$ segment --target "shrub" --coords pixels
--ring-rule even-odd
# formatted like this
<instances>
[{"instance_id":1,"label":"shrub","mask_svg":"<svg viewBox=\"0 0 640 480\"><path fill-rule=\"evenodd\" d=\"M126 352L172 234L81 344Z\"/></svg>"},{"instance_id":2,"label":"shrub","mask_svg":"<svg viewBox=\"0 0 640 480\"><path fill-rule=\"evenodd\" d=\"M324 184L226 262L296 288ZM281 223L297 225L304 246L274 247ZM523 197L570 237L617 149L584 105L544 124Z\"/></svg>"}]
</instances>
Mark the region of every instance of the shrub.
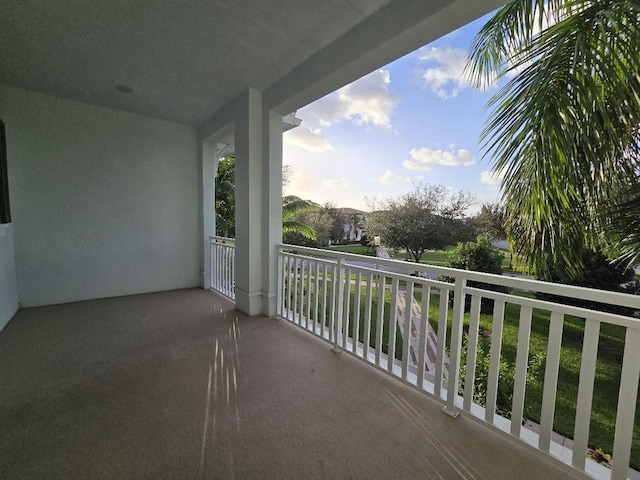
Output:
<instances>
[{"instance_id":1,"label":"shrub","mask_svg":"<svg viewBox=\"0 0 640 480\"><path fill-rule=\"evenodd\" d=\"M473 271L497 274L502 274L502 265L503 255L500 250L492 245L491 237L487 234L477 236L476 242L459 243L449 254L447 266L454 268ZM467 285L470 287L506 293L510 290L506 287L497 285L487 284L479 282L469 281ZM481 313L492 313L494 301L483 297L481 304ZM469 311L471 300L467 296L465 303L465 310Z\"/></svg>"},{"instance_id":2,"label":"shrub","mask_svg":"<svg viewBox=\"0 0 640 480\"><path fill-rule=\"evenodd\" d=\"M515 365L501 358L499 366L499 376L496 405L496 413L507 418L511 418L511 413L515 375ZM486 406L486 399L490 360L490 343L479 339L476 359L475 378L473 392L473 400L477 405ZM533 355L529 358L527 371L526 384L540 383L545 364L545 357ZM461 353L459 394L463 394L466 371L466 363L468 348L468 337L466 334L463 338Z\"/></svg>"},{"instance_id":3,"label":"shrub","mask_svg":"<svg viewBox=\"0 0 640 480\"><path fill-rule=\"evenodd\" d=\"M625 269L622 265L610 262L601 251L586 250L582 255L583 265L577 274L570 280L563 280L559 272L551 266L548 273L542 280L610 291L632 294L640 294L640 284L632 268ZM574 305L592 309L632 316L634 312L629 308L610 305L547 294L538 293L537 297L549 301Z\"/></svg>"}]
</instances>

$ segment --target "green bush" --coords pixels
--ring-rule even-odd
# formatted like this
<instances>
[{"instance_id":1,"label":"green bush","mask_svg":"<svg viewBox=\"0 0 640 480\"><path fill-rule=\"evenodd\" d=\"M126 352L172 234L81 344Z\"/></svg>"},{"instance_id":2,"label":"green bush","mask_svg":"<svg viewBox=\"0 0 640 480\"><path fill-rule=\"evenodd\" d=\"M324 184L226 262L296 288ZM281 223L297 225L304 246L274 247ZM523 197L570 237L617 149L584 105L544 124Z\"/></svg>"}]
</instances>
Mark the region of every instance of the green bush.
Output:
<instances>
[{"instance_id":1,"label":"green bush","mask_svg":"<svg viewBox=\"0 0 640 480\"><path fill-rule=\"evenodd\" d=\"M460 243L449 253L447 265L453 268L496 274L502 274L502 268L503 254L497 247L493 246L491 238L488 234L484 234L477 237L476 242L472 242ZM469 281L467 286L482 289L506 293L510 290L506 287L478 282ZM481 304L481 313L492 313L494 301L483 297ZM468 311L471 303L470 297L467 297L465 303L465 310Z\"/></svg>"},{"instance_id":2,"label":"green bush","mask_svg":"<svg viewBox=\"0 0 640 480\"><path fill-rule=\"evenodd\" d=\"M562 283L584 287L630 294L640 294L640 283L636 277L633 268L626 268L624 265L613 263L600 251L585 250L582 255L582 265L574 277L568 280L564 279L559 271L555 269L553 265L549 267L547 275L539 279L557 283ZM635 315L633 309L612 305L602 304L595 302L539 293L537 297L549 301L574 305L596 310L606 311L631 316Z\"/></svg>"},{"instance_id":3,"label":"green bush","mask_svg":"<svg viewBox=\"0 0 640 480\"><path fill-rule=\"evenodd\" d=\"M501 357L499 367L499 378L496 405L496 413L507 418L511 418L511 410L512 406L515 375L515 365ZM490 343L479 338L476 360L475 377L473 392L473 400L477 405L486 406L486 400L490 360ZM545 360L544 356L531 355L529 359L526 380L526 385L540 383L542 374L544 370ZM468 348L468 337L466 334L463 338L461 353L459 394L463 394L466 375L466 363Z\"/></svg>"}]
</instances>

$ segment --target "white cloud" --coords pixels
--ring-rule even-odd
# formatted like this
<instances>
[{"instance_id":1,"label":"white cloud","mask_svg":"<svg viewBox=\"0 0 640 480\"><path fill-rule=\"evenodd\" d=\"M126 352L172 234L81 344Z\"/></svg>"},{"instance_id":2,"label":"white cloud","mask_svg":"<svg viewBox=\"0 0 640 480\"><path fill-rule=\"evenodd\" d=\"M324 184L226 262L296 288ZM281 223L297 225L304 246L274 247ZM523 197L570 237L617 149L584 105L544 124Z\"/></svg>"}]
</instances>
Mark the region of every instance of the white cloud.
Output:
<instances>
[{"instance_id":1,"label":"white cloud","mask_svg":"<svg viewBox=\"0 0 640 480\"><path fill-rule=\"evenodd\" d=\"M313 128L330 126L343 120L350 119L361 125L368 124L385 128L392 128L391 116L399 99L396 93L389 91L390 81L390 74L388 70L377 70L299 110L297 115L306 124Z\"/></svg>"},{"instance_id":2,"label":"white cloud","mask_svg":"<svg viewBox=\"0 0 640 480\"><path fill-rule=\"evenodd\" d=\"M386 170L383 175L376 180L380 183L387 184L404 183L409 182L409 178L406 178L396 174L390 170Z\"/></svg>"},{"instance_id":3,"label":"white cloud","mask_svg":"<svg viewBox=\"0 0 640 480\"><path fill-rule=\"evenodd\" d=\"M324 179L322 183L326 186L329 187L346 187L349 185L347 180L344 176L340 178L328 179Z\"/></svg>"},{"instance_id":4,"label":"white cloud","mask_svg":"<svg viewBox=\"0 0 640 480\"><path fill-rule=\"evenodd\" d=\"M482 171L480 175L480 184L486 184L492 186L498 185L504 177L504 171L499 172L489 171Z\"/></svg>"},{"instance_id":5,"label":"white cloud","mask_svg":"<svg viewBox=\"0 0 640 480\"><path fill-rule=\"evenodd\" d=\"M464 70L467 59L467 51L463 49L448 47L430 47L421 51L419 57L420 62L428 64L428 66L419 69L420 77L423 82L425 87L444 99L456 97L461 91L471 86L464 75Z\"/></svg>"},{"instance_id":6,"label":"white cloud","mask_svg":"<svg viewBox=\"0 0 640 480\"><path fill-rule=\"evenodd\" d=\"M312 152L323 152L333 150L333 148L329 141L325 136L320 128L313 130L301 126L288 131L283 134L283 141L286 143L291 144Z\"/></svg>"},{"instance_id":7,"label":"white cloud","mask_svg":"<svg viewBox=\"0 0 640 480\"><path fill-rule=\"evenodd\" d=\"M441 150L433 150L426 147L419 149L411 149L410 153L411 159L404 160L402 165L409 170L430 170L434 165L449 166L468 166L476 163L475 157L468 151L463 149L447 151Z\"/></svg>"}]
</instances>

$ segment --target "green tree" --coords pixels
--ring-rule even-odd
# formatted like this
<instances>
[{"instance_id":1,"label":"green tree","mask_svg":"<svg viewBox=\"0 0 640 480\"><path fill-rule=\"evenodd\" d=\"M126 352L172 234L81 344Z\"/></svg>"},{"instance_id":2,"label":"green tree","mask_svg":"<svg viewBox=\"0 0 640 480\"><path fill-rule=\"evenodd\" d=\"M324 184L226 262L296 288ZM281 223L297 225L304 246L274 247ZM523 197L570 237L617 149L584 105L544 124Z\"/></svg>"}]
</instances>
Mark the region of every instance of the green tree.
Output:
<instances>
[{"instance_id":1,"label":"green tree","mask_svg":"<svg viewBox=\"0 0 640 480\"><path fill-rule=\"evenodd\" d=\"M327 213L325 208L317 206L307 211L303 211L295 215L294 220L299 223L311 228L315 234L311 237L302 235L299 231L291 231L283 234L283 241L288 244L308 246L311 247L326 247L329 243L329 233L331 226L332 220Z\"/></svg>"},{"instance_id":2,"label":"green tree","mask_svg":"<svg viewBox=\"0 0 640 480\"><path fill-rule=\"evenodd\" d=\"M601 247L611 256L632 264L640 260L640 171L638 133L640 122L640 55L636 52L640 41L640 2L629 0L590 1L584 0L514 0L499 10L481 30L472 45L467 70L476 86L484 86L500 79L507 80L489 102L490 115L481 136L481 142L486 154L495 160L494 170L503 173L502 192L508 211L507 219L509 238L515 251L541 276L553 265L565 279L577 274L583 262L581 251Z\"/></svg>"},{"instance_id":3,"label":"green tree","mask_svg":"<svg viewBox=\"0 0 640 480\"><path fill-rule=\"evenodd\" d=\"M329 232L329 237L334 244L339 243L344 239L344 227L347 222L346 216L343 214L342 210L336 207L331 203L327 203L324 207L332 222Z\"/></svg>"},{"instance_id":4,"label":"green tree","mask_svg":"<svg viewBox=\"0 0 640 480\"><path fill-rule=\"evenodd\" d=\"M319 210L320 206L313 202L295 196L290 195L283 198L283 209L282 213L283 227L283 234L296 233L307 239L316 240L316 232L314 228L305 222L305 218L300 215L304 213Z\"/></svg>"},{"instance_id":5,"label":"green tree","mask_svg":"<svg viewBox=\"0 0 640 480\"><path fill-rule=\"evenodd\" d=\"M228 156L220 159L218 167L218 174L215 180L216 235L232 238L235 237L235 156ZM292 195L283 197L283 233L297 233L306 238L315 240L316 234L314 229L297 216L302 213L311 211L321 208L315 203ZM288 183L292 168L286 166L283 170L283 183Z\"/></svg>"},{"instance_id":6,"label":"green tree","mask_svg":"<svg viewBox=\"0 0 640 480\"><path fill-rule=\"evenodd\" d=\"M367 228L370 235L380 235L383 244L393 248L405 248L417 264L427 249L440 249L458 242L465 229L464 217L469 206L473 204L473 197L468 193L461 191L450 195L445 186L421 183L415 186L414 190L400 197L392 197L385 200L378 206L372 205L370 217Z\"/></svg>"},{"instance_id":7,"label":"green tree","mask_svg":"<svg viewBox=\"0 0 640 480\"><path fill-rule=\"evenodd\" d=\"M220 236L232 238L235 237L235 159L232 155L220 159L218 167L218 174L215 179L215 204L216 226L216 234Z\"/></svg>"},{"instance_id":8,"label":"green tree","mask_svg":"<svg viewBox=\"0 0 640 480\"><path fill-rule=\"evenodd\" d=\"M483 203L480 212L471 219L471 223L475 231L476 236L484 234L488 234L493 240L504 240L507 236L505 227L506 219L506 212L504 207L497 203Z\"/></svg>"}]
</instances>

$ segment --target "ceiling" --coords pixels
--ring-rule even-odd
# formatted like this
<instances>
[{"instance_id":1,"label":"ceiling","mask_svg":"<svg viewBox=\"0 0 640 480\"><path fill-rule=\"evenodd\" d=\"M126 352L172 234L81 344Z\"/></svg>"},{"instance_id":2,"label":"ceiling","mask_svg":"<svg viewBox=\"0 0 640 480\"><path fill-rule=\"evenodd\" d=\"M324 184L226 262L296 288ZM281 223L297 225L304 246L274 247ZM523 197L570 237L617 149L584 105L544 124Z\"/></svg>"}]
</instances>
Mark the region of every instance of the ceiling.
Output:
<instances>
[{"instance_id":1,"label":"ceiling","mask_svg":"<svg viewBox=\"0 0 640 480\"><path fill-rule=\"evenodd\" d=\"M0 18L0 83L194 126L199 125L249 86L263 91L387 4L391 0L163 0L103 0L99 1L3 0ZM117 91L116 85L129 85L134 91L128 94Z\"/></svg>"}]
</instances>

